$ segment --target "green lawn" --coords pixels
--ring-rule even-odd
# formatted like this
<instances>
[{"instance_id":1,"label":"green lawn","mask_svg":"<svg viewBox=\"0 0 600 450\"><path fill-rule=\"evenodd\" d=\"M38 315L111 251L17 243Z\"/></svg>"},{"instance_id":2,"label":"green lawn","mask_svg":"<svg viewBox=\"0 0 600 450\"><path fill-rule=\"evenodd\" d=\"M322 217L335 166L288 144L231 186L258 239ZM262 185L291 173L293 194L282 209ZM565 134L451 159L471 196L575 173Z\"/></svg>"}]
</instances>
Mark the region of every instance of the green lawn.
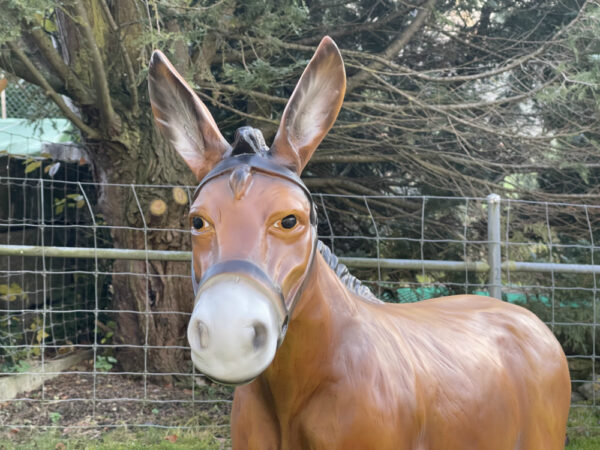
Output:
<instances>
[{"instance_id":1,"label":"green lawn","mask_svg":"<svg viewBox=\"0 0 600 450\"><path fill-rule=\"evenodd\" d=\"M582 406L580 407L572 407L569 419L568 428L569 444L565 447L570 450L596 450L600 449L600 411L588 407Z\"/></svg>"},{"instance_id":2,"label":"green lawn","mask_svg":"<svg viewBox=\"0 0 600 450\"><path fill-rule=\"evenodd\" d=\"M139 428L135 430L122 429L106 432L91 430L83 432L70 436L64 436L61 431L57 430L38 432L21 431L8 437L0 435L0 450L23 450L27 449L60 450L80 449L101 450L113 450L182 449L215 450L226 449L231 447L228 437L216 437L223 434L223 431L194 431L173 429Z\"/></svg>"},{"instance_id":3,"label":"green lawn","mask_svg":"<svg viewBox=\"0 0 600 450\"><path fill-rule=\"evenodd\" d=\"M577 437L570 442L566 447L566 449L573 450L596 450L600 449L600 437Z\"/></svg>"},{"instance_id":4,"label":"green lawn","mask_svg":"<svg viewBox=\"0 0 600 450\"><path fill-rule=\"evenodd\" d=\"M205 450L213 450L227 449L231 447L227 428L205 429L201 431L185 429L166 429L147 427L133 429L121 428L110 431L94 429L84 430L64 436L62 429L53 429L49 431L34 431L26 430L2 432L0 436L0 450L43 449L51 450L82 449L104 450L137 449L141 450L154 449L183 449L191 448ZM584 407L572 409L569 421L569 443L565 449L572 450L600 450L600 412Z\"/></svg>"}]
</instances>

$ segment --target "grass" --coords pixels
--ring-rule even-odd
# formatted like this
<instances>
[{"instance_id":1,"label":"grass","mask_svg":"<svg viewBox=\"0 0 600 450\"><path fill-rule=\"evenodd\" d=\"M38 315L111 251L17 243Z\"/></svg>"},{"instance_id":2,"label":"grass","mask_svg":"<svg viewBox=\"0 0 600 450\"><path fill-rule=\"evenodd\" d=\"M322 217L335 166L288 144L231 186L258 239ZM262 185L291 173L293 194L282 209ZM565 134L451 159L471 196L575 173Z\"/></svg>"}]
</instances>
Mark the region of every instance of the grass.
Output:
<instances>
[{"instance_id":1,"label":"grass","mask_svg":"<svg viewBox=\"0 0 600 450\"><path fill-rule=\"evenodd\" d=\"M600 437L579 437L572 440L566 447L566 449L571 450L596 450L600 449Z\"/></svg>"},{"instance_id":2,"label":"grass","mask_svg":"<svg viewBox=\"0 0 600 450\"><path fill-rule=\"evenodd\" d=\"M593 408L584 406L572 407L569 415L568 428L569 443L565 448L569 450L596 450L600 449L600 410Z\"/></svg>"},{"instance_id":3,"label":"grass","mask_svg":"<svg viewBox=\"0 0 600 450\"><path fill-rule=\"evenodd\" d=\"M219 437L223 432L206 430L198 431L175 429L141 428L133 429L122 428L102 433L96 430L89 430L68 436L63 435L60 430L54 429L47 431L20 431L11 435L13 436L0 435L0 450L26 450L30 449L57 450L85 449L94 450L109 450L186 449L213 450L229 449L231 445L227 437Z\"/></svg>"},{"instance_id":4,"label":"grass","mask_svg":"<svg viewBox=\"0 0 600 450\"><path fill-rule=\"evenodd\" d=\"M139 428L124 428L107 431L96 429L85 429L65 435L62 429L56 428L45 431L38 429L33 431L25 429L0 433L0 450L33 449L64 450L71 449L111 450L184 449L193 448L203 450L216 450L229 449L231 445L227 428L204 429L200 430L171 428L167 429L147 427ZM569 443L566 447L567 450L600 450L600 411L587 407L573 407L569 419Z\"/></svg>"}]
</instances>

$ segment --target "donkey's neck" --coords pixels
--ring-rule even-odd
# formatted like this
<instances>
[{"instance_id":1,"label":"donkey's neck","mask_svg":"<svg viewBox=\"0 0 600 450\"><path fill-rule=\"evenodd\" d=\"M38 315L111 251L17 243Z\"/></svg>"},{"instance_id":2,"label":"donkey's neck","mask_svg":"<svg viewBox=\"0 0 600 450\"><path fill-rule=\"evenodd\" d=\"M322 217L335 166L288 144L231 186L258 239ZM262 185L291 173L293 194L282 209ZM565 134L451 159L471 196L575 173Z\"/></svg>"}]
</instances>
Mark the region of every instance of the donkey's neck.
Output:
<instances>
[{"instance_id":1,"label":"donkey's neck","mask_svg":"<svg viewBox=\"0 0 600 450\"><path fill-rule=\"evenodd\" d=\"M284 342L279 349L273 362L260 378L265 394L272 399L277 399L278 404L274 404L276 414L282 419L288 414L293 414L296 409L301 407L305 400L310 397L324 380L333 380L336 376L332 361L342 329L347 320L356 314L359 301L356 294L351 293L330 267L321 254L317 253L303 293L293 313Z\"/></svg>"}]
</instances>

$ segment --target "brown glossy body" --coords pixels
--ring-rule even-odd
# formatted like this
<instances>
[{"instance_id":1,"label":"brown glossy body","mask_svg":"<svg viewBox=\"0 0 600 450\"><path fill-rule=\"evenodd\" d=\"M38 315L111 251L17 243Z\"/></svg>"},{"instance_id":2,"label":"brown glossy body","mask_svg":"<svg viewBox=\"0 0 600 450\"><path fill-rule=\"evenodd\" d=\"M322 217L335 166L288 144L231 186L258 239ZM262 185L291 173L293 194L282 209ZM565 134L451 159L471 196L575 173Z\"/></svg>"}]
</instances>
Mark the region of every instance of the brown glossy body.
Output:
<instances>
[{"instance_id":1,"label":"brown glossy body","mask_svg":"<svg viewBox=\"0 0 600 450\"><path fill-rule=\"evenodd\" d=\"M236 389L232 414L233 447L237 449L461 449L563 449L570 398L570 379L565 355L551 331L531 313L522 308L486 297L458 296L400 305L384 304L360 296L346 286L318 251L312 259L316 231L311 218L311 202L297 180L242 163L228 171L207 178L191 208L194 273L199 277L212 267L241 259L259 268L282 292L284 303L301 291L297 304L285 303L292 312L286 336L271 363L254 381ZM269 150L254 144L255 154L299 174L337 117L345 90L345 74L341 57L334 43L325 37L302 76L282 116L280 127ZM154 53L149 73L150 98L158 126L201 181L222 160L232 161L240 147L232 148L222 136L207 108L160 52ZM201 333L206 333L192 351L201 350L203 339L212 332L202 325ZM282 225L291 214L296 222L290 229ZM189 326L188 337L200 332ZM226 321L217 326L223 331L229 325Z\"/></svg>"},{"instance_id":2,"label":"brown glossy body","mask_svg":"<svg viewBox=\"0 0 600 450\"><path fill-rule=\"evenodd\" d=\"M569 373L564 354L550 330L528 310L493 299L475 296L455 296L402 305L370 303L348 292L318 254L314 273L290 324L288 334L269 369L250 384L236 389L232 415L233 444L235 449L490 449L560 449L564 447L567 417L570 403Z\"/></svg>"}]
</instances>

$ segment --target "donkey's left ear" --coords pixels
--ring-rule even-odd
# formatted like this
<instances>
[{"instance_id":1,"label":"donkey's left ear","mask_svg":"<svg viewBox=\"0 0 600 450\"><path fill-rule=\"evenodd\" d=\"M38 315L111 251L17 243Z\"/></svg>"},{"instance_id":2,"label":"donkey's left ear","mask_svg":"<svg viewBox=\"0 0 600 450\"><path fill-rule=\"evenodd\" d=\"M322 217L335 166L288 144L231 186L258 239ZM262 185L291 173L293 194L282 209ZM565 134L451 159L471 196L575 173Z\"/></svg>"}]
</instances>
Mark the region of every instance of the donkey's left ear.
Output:
<instances>
[{"instance_id":1,"label":"donkey's left ear","mask_svg":"<svg viewBox=\"0 0 600 450\"><path fill-rule=\"evenodd\" d=\"M300 174L317 147L335 122L343 101L346 87L346 80L344 67L341 55L335 43L330 37L326 36L322 40L315 53L302 75L284 110L279 128L273 142L270 152L272 158Z\"/></svg>"}]
</instances>

